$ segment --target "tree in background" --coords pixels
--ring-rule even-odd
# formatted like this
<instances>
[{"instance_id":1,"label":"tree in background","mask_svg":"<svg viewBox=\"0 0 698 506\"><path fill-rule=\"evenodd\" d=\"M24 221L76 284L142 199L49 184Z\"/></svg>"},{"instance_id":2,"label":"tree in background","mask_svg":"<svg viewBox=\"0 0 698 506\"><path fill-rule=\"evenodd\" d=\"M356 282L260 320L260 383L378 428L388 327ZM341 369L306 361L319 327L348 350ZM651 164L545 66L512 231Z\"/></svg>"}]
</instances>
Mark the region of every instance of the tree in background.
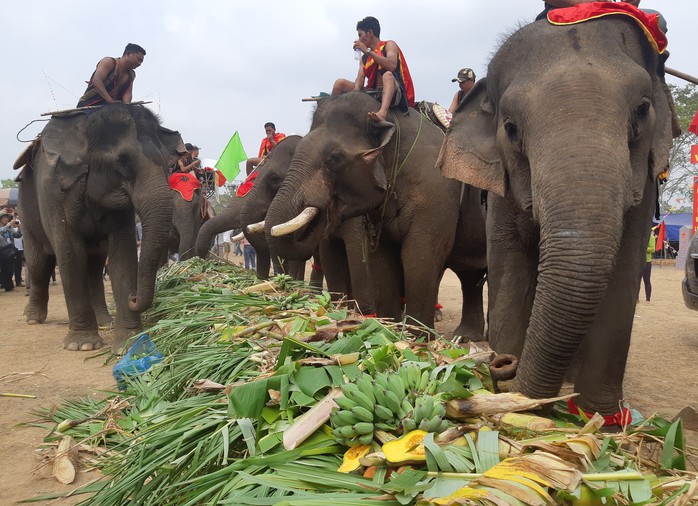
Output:
<instances>
[{"instance_id":1,"label":"tree in background","mask_svg":"<svg viewBox=\"0 0 698 506\"><path fill-rule=\"evenodd\" d=\"M682 131L681 135L674 140L669 156L669 177L667 182L659 188L660 211L664 213L669 212L676 213L685 212L692 213L692 191L693 177L698 175L698 165L691 165L690 160L691 145L698 143L698 138L692 133L688 132L689 125L698 110L698 87L689 84L682 87L669 85L674 99L676 111Z\"/></svg>"},{"instance_id":2,"label":"tree in background","mask_svg":"<svg viewBox=\"0 0 698 506\"><path fill-rule=\"evenodd\" d=\"M2 188L14 188L18 187L18 186L17 182L13 179L11 178L7 178L9 179L0 179L0 183Z\"/></svg>"}]
</instances>

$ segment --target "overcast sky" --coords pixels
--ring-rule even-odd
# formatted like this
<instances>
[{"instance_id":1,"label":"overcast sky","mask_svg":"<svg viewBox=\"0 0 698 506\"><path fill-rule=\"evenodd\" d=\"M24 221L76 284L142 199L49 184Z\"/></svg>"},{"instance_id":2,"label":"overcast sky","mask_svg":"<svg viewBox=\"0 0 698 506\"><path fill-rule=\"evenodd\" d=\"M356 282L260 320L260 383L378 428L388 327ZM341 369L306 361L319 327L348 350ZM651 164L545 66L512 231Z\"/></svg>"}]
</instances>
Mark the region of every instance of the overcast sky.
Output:
<instances>
[{"instance_id":1,"label":"overcast sky","mask_svg":"<svg viewBox=\"0 0 698 506\"><path fill-rule=\"evenodd\" d=\"M4 23L0 36L5 62L0 78L3 117L0 128L0 178L16 177L11 165L26 145L16 140L16 132L45 112L74 107L98 61L105 56L119 57L128 41L142 45L148 53L134 83L134 99L154 102L148 106L161 116L164 126L180 131L184 140L201 146L201 158L218 158L233 133L238 130L248 156L256 156L267 120L276 123L278 132L305 134L309 128L313 105L300 100L330 89L336 77L355 78L358 64L353 58L352 44L356 37L355 22L370 14L381 21L381 38L395 40L403 51L413 77L417 99L432 100L448 107L457 88L451 80L461 67L472 67L479 78L484 76L491 53L501 34L521 23L532 21L544 3L539 0L516 0L340 1L328 0L206 1L122 0L118 2L3 0L0 9ZM667 65L692 75L698 75L695 41L698 0L642 0L642 7L659 9L668 21L670 58ZM44 126L36 122L19 135L22 140L32 139ZM683 82L670 77L669 82L683 86Z\"/></svg>"}]
</instances>

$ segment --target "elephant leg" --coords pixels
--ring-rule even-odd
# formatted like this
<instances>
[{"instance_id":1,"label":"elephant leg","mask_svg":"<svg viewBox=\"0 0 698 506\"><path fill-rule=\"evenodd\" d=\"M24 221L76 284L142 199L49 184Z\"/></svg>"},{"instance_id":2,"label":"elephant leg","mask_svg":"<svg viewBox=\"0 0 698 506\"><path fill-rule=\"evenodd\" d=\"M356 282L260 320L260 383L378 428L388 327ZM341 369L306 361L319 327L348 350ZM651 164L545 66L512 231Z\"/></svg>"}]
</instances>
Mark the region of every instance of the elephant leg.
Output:
<instances>
[{"instance_id":1,"label":"elephant leg","mask_svg":"<svg viewBox=\"0 0 698 506\"><path fill-rule=\"evenodd\" d=\"M106 254L93 254L88 256L88 265L87 270L89 279L90 293L92 304L99 327L104 327L109 326L112 322L112 318L108 310L105 295L103 276L103 271L106 259Z\"/></svg>"},{"instance_id":2,"label":"elephant leg","mask_svg":"<svg viewBox=\"0 0 698 506\"><path fill-rule=\"evenodd\" d=\"M646 248L650 231L651 215L654 209L655 196L654 183L645 188L645 197L642 205L626 214L623 234L616 264L605 295L581 350L580 364L575 379L575 391L580 394L574 401L588 412L598 412L604 415L620 412L620 404L623 398L623 380L629 349L637 297L640 286L640 273L645 262Z\"/></svg>"},{"instance_id":3,"label":"elephant leg","mask_svg":"<svg viewBox=\"0 0 698 506\"><path fill-rule=\"evenodd\" d=\"M288 267L287 266L288 273L294 280L301 281L305 281L305 271L306 261L287 261Z\"/></svg>"},{"instance_id":4,"label":"elephant leg","mask_svg":"<svg viewBox=\"0 0 698 506\"><path fill-rule=\"evenodd\" d=\"M487 249L488 317L488 327L487 336L491 348L498 353L511 354L521 358L527 328L531 314L535 294L538 260L537 250L538 236L532 226L528 224L526 218L518 215L513 204L489 192L487 226L488 245Z\"/></svg>"},{"instance_id":5,"label":"elephant leg","mask_svg":"<svg viewBox=\"0 0 698 506\"><path fill-rule=\"evenodd\" d=\"M403 245L401 254L402 266L404 273L405 300L406 306L405 312L407 316L430 328L434 326L435 305L438 297L438 290L443 271L444 257L440 258L436 255L425 258L423 252L427 246L423 244L416 248L415 241L406 241Z\"/></svg>"},{"instance_id":6,"label":"elephant leg","mask_svg":"<svg viewBox=\"0 0 698 506\"><path fill-rule=\"evenodd\" d=\"M403 271L397 244L388 245L385 240L381 238L381 242L374 252L369 253L369 262L368 269L370 276L373 296L375 303L375 309L378 317L392 318L396 321L402 321L402 308L401 299L403 292Z\"/></svg>"},{"instance_id":7,"label":"elephant leg","mask_svg":"<svg viewBox=\"0 0 698 506\"><path fill-rule=\"evenodd\" d=\"M70 231L65 230L61 242L62 249L58 261L69 318L69 331L64 340L64 348L73 351L89 351L101 348L103 343L98 331L98 326L92 303L89 276L86 270L88 259L84 243L71 235Z\"/></svg>"},{"instance_id":8,"label":"elephant leg","mask_svg":"<svg viewBox=\"0 0 698 506\"><path fill-rule=\"evenodd\" d=\"M486 269L481 270L465 271L455 271L461 283L462 299L461 321L453 333L453 338L460 338L466 341L478 341L483 339L484 333L483 285Z\"/></svg>"},{"instance_id":9,"label":"elephant leg","mask_svg":"<svg viewBox=\"0 0 698 506\"><path fill-rule=\"evenodd\" d=\"M322 291L323 285L324 274L319 252L313 256L311 267L310 278L310 286L318 289Z\"/></svg>"},{"instance_id":10,"label":"elephant leg","mask_svg":"<svg viewBox=\"0 0 698 506\"><path fill-rule=\"evenodd\" d=\"M25 258L30 284L30 294L28 303L24 310L28 324L35 324L45 322L47 315L47 311L49 296L49 283L56 264L56 257L44 251L39 245L38 249L31 244L25 232Z\"/></svg>"},{"instance_id":11,"label":"elephant leg","mask_svg":"<svg viewBox=\"0 0 698 506\"><path fill-rule=\"evenodd\" d=\"M120 352L128 338L138 333L142 327L140 314L131 310L128 304L129 297L137 293L138 262L136 248L135 230L132 217L130 221L125 216L121 226L111 231L109 235L109 262L110 276L116 308L116 314L112 336L112 351L116 353Z\"/></svg>"},{"instance_id":12,"label":"elephant leg","mask_svg":"<svg viewBox=\"0 0 698 506\"><path fill-rule=\"evenodd\" d=\"M374 289L370 275L368 262L364 258L361 234L362 225L361 220L354 219L344 227L343 231L344 247L348 262L352 296L363 314L370 314L376 312L376 304L374 298ZM400 279L401 273L395 272L393 275ZM377 287L378 290L382 290L382 287Z\"/></svg>"}]
</instances>

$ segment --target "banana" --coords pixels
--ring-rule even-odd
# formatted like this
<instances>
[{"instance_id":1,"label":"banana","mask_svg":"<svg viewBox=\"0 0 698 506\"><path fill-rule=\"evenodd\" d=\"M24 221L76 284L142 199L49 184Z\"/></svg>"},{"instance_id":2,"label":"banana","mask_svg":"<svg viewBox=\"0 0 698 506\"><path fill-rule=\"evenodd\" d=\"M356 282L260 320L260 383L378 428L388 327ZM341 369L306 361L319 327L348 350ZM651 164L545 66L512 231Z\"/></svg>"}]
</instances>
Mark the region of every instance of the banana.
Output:
<instances>
[{"instance_id":1,"label":"banana","mask_svg":"<svg viewBox=\"0 0 698 506\"><path fill-rule=\"evenodd\" d=\"M349 438L353 438L357 436L357 434L354 429L353 426L342 426L335 429L335 430L337 434L341 437L349 439Z\"/></svg>"},{"instance_id":2,"label":"banana","mask_svg":"<svg viewBox=\"0 0 698 506\"><path fill-rule=\"evenodd\" d=\"M381 422L376 422L378 423L374 423L375 428L380 430L387 431L396 431L396 426Z\"/></svg>"},{"instance_id":3,"label":"banana","mask_svg":"<svg viewBox=\"0 0 698 506\"><path fill-rule=\"evenodd\" d=\"M369 434L367 434L359 437L358 439L358 443L362 445L365 445L370 444L373 440L373 433Z\"/></svg>"},{"instance_id":4,"label":"banana","mask_svg":"<svg viewBox=\"0 0 698 506\"><path fill-rule=\"evenodd\" d=\"M367 409L360 406L356 406L351 410L351 414L355 416L360 422L373 422L374 418L373 412L372 412Z\"/></svg>"},{"instance_id":5,"label":"banana","mask_svg":"<svg viewBox=\"0 0 698 506\"><path fill-rule=\"evenodd\" d=\"M388 384L387 377L385 374L381 373L377 373L374 379L376 386L385 390L388 388Z\"/></svg>"},{"instance_id":6,"label":"banana","mask_svg":"<svg viewBox=\"0 0 698 506\"><path fill-rule=\"evenodd\" d=\"M402 417L409 415L413 418L414 410L415 408L406 398L402 400L401 404L401 408L404 412L406 414Z\"/></svg>"},{"instance_id":7,"label":"banana","mask_svg":"<svg viewBox=\"0 0 698 506\"><path fill-rule=\"evenodd\" d=\"M434 407L431 414L431 417L438 416L441 418L444 418L446 414L446 410L445 405L441 402L439 401L434 403Z\"/></svg>"},{"instance_id":8,"label":"banana","mask_svg":"<svg viewBox=\"0 0 698 506\"><path fill-rule=\"evenodd\" d=\"M450 425L449 421L444 419L441 423L439 427L438 432L442 432L448 429Z\"/></svg>"},{"instance_id":9,"label":"banana","mask_svg":"<svg viewBox=\"0 0 698 506\"><path fill-rule=\"evenodd\" d=\"M346 397L353 398L356 393L360 391L358 387L359 386L354 383L345 383L345 384L341 386L341 388L345 396Z\"/></svg>"},{"instance_id":10,"label":"banana","mask_svg":"<svg viewBox=\"0 0 698 506\"><path fill-rule=\"evenodd\" d=\"M387 388L387 385L385 388L379 385L378 382L374 382L373 386L374 390L373 392L375 397L376 405L386 406L385 396Z\"/></svg>"},{"instance_id":11,"label":"banana","mask_svg":"<svg viewBox=\"0 0 698 506\"><path fill-rule=\"evenodd\" d=\"M423 393L426 389L429 382L430 372L429 370L424 370L421 374L418 389L417 387L418 392Z\"/></svg>"},{"instance_id":12,"label":"banana","mask_svg":"<svg viewBox=\"0 0 698 506\"><path fill-rule=\"evenodd\" d=\"M442 421L441 417L436 417L429 419L427 422L427 429L424 429L428 432L438 432L440 428Z\"/></svg>"},{"instance_id":13,"label":"banana","mask_svg":"<svg viewBox=\"0 0 698 506\"><path fill-rule=\"evenodd\" d=\"M348 411L350 410L358 404L352 400L345 396L339 396L341 397L336 397L334 400L337 405L343 410L347 410Z\"/></svg>"},{"instance_id":14,"label":"banana","mask_svg":"<svg viewBox=\"0 0 698 506\"><path fill-rule=\"evenodd\" d=\"M372 411L375 405L375 404L370 398L365 395L359 390L357 390L356 393L352 394L352 399L360 406L368 410L368 411Z\"/></svg>"},{"instance_id":15,"label":"banana","mask_svg":"<svg viewBox=\"0 0 698 506\"><path fill-rule=\"evenodd\" d=\"M389 389L386 393L386 407L394 414L398 414L400 410L401 406L401 402L399 398Z\"/></svg>"},{"instance_id":16,"label":"banana","mask_svg":"<svg viewBox=\"0 0 698 506\"><path fill-rule=\"evenodd\" d=\"M374 408L374 412L376 417L377 418L384 421L389 421L393 420L394 416L393 412L385 406L377 404Z\"/></svg>"},{"instance_id":17,"label":"banana","mask_svg":"<svg viewBox=\"0 0 698 506\"><path fill-rule=\"evenodd\" d=\"M418 390L419 385L421 376L421 370L417 364L410 364L410 366L408 369L409 384L412 391Z\"/></svg>"},{"instance_id":18,"label":"banana","mask_svg":"<svg viewBox=\"0 0 698 506\"><path fill-rule=\"evenodd\" d=\"M408 367L410 367L406 364L402 364L398 370L398 374L402 381L404 385L404 389L409 391L410 390L411 390L410 384Z\"/></svg>"},{"instance_id":19,"label":"banana","mask_svg":"<svg viewBox=\"0 0 698 506\"><path fill-rule=\"evenodd\" d=\"M372 404L375 404L376 400L374 392L375 390L373 384L372 377L368 374L362 374L356 383L360 391L370 400Z\"/></svg>"},{"instance_id":20,"label":"banana","mask_svg":"<svg viewBox=\"0 0 698 506\"><path fill-rule=\"evenodd\" d=\"M351 411L343 410L332 412L331 421L336 427L346 425L353 425L359 421L355 415Z\"/></svg>"},{"instance_id":21,"label":"banana","mask_svg":"<svg viewBox=\"0 0 698 506\"><path fill-rule=\"evenodd\" d=\"M406 434L416 429L417 428L417 424L416 423L413 419L409 418L402 419L403 434Z\"/></svg>"},{"instance_id":22,"label":"banana","mask_svg":"<svg viewBox=\"0 0 698 506\"><path fill-rule=\"evenodd\" d=\"M424 409L424 414L423 418L430 418L432 417L432 413L434 410L434 401L433 397L429 396L423 396L422 399L423 399Z\"/></svg>"},{"instance_id":23,"label":"banana","mask_svg":"<svg viewBox=\"0 0 698 506\"><path fill-rule=\"evenodd\" d=\"M426 432L430 432L428 428L429 428L429 420L425 419L420 421L418 425L418 429Z\"/></svg>"},{"instance_id":24,"label":"banana","mask_svg":"<svg viewBox=\"0 0 698 506\"><path fill-rule=\"evenodd\" d=\"M368 434L373 434L374 428L374 424L367 422L359 422L352 427L355 433L361 436Z\"/></svg>"},{"instance_id":25,"label":"banana","mask_svg":"<svg viewBox=\"0 0 698 506\"><path fill-rule=\"evenodd\" d=\"M422 420L427 418L431 413L427 412L424 398L418 397L415 401L414 406L414 410L413 419L418 423Z\"/></svg>"},{"instance_id":26,"label":"banana","mask_svg":"<svg viewBox=\"0 0 698 506\"><path fill-rule=\"evenodd\" d=\"M393 393L398 399L402 399L405 395L406 391L402 378L398 375L392 375L387 379L388 387L389 391Z\"/></svg>"}]
</instances>

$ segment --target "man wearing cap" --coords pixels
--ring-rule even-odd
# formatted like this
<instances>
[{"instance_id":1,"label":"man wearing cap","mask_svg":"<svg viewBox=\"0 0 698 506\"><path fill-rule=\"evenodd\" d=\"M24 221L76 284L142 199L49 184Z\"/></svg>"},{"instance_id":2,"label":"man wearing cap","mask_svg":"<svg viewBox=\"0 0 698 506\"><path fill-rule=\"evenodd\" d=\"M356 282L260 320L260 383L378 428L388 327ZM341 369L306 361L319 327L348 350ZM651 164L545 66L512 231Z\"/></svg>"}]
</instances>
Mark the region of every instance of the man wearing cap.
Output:
<instances>
[{"instance_id":1,"label":"man wearing cap","mask_svg":"<svg viewBox=\"0 0 698 506\"><path fill-rule=\"evenodd\" d=\"M142 47L136 44L128 43L121 58L104 57L97 65L88 83L87 89L79 100L77 107L101 105L109 103L132 103L132 87L136 76L135 71L142 63L146 52Z\"/></svg>"},{"instance_id":2,"label":"man wearing cap","mask_svg":"<svg viewBox=\"0 0 698 506\"><path fill-rule=\"evenodd\" d=\"M200 161L197 157L199 148L191 143L186 143L185 146L187 153L181 157L179 159L175 164L170 173L176 173L178 172L187 173L200 165Z\"/></svg>"},{"instance_id":3,"label":"man wearing cap","mask_svg":"<svg viewBox=\"0 0 698 506\"><path fill-rule=\"evenodd\" d=\"M415 100L414 87L408 67L399 46L392 40L380 41L380 23L375 17L368 16L356 24L358 38L354 43L354 50L359 49L363 55L359 63L359 71L354 82L339 78L335 83L332 91L333 95L364 89L371 90L381 90L380 98L381 106L379 111L369 113L369 117L375 121L386 120L389 107L397 107L402 113L407 113L409 108L414 106Z\"/></svg>"},{"instance_id":4,"label":"man wearing cap","mask_svg":"<svg viewBox=\"0 0 698 506\"><path fill-rule=\"evenodd\" d=\"M452 79L452 82L459 82L459 90L454 97L451 105L448 110L453 113L458 105L474 85L476 78L474 71L470 68L462 68L457 74L456 78Z\"/></svg>"},{"instance_id":5,"label":"man wearing cap","mask_svg":"<svg viewBox=\"0 0 698 506\"><path fill-rule=\"evenodd\" d=\"M286 137L286 135L276 131L275 123L267 122L264 126L266 135L263 139L260 146L258 157L249 158L246 163L246 172L248 176L276 146L280 141Z\"/></svg>"}]
</instances>

